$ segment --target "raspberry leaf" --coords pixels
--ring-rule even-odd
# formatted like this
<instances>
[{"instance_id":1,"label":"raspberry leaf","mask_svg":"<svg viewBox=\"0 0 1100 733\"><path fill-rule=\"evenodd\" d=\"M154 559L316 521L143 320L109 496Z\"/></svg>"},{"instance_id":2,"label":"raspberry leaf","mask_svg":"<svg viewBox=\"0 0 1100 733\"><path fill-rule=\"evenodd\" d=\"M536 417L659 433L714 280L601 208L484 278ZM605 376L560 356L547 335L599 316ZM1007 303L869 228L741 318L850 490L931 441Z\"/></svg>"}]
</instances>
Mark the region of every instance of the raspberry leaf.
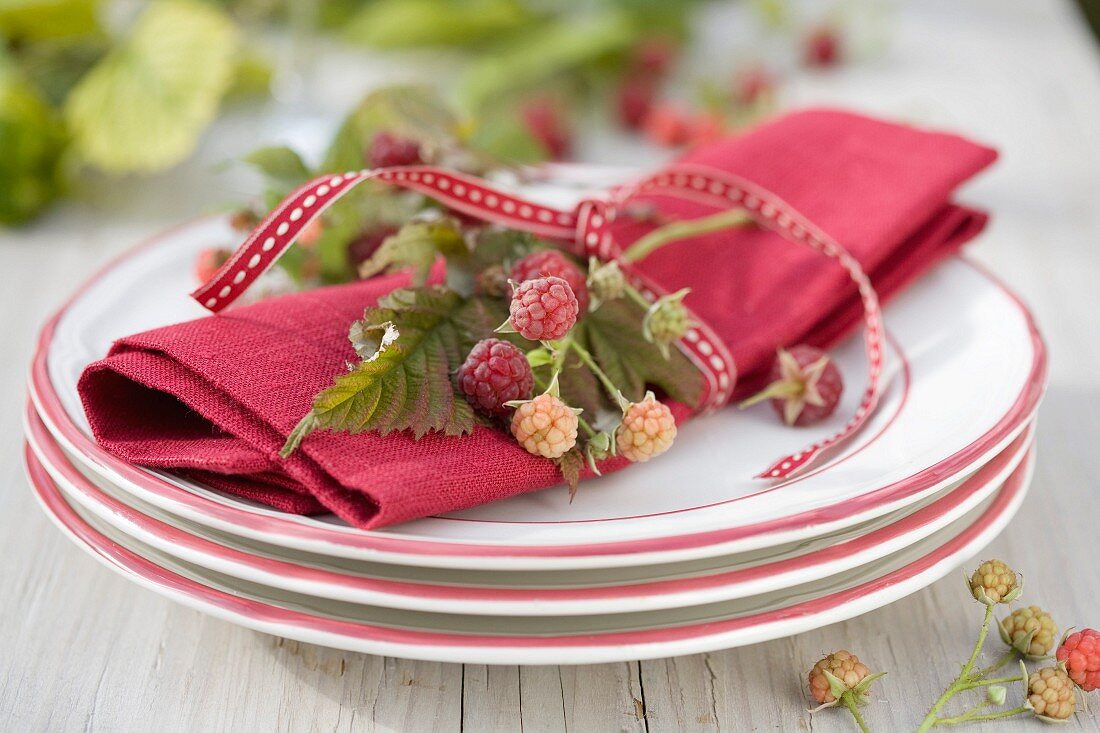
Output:
<instances>
[{"instance_id":1,"label":"raspberry leaf","mask_svg":"<svg viewBox=\"0 0 1100 733\"><path fill-rule=\"evenodd\" d=\"M349 432L375 431L384 434L407 429L418 439L430 431L455 436L473 432L476 416L466 400L456 394L450 377L475 342L491 334L493 325L500 317L500 306L484 298L464 299L453 291L435 286L398 290L379 300L378 305L367 309L362 320L353 325L349 336L362 361L334 379L333 384L315 397L312 410L295 427L281 451L284 457L291 455L307 435L319 429Z\"/></svg>"},{"instance_id":2,"label":"raspberry leaf","mask_svg":"<svg viewBox=\"0 0 1100 733\"><path fill-rule=\"evenodd\" d=\"M693 407L697 405L703 389L703 375L679 350L672 349L667 360L656 345L646 340L639 325L640 316L637 307L623 300L606 302L585 319L582 338L600 366L628 399L634 401L641 400L648 386L658 387L673 399Z\"/></svg>"},{"instance_id":3,"label":"raspberry leaf","mask_svg":"<svg viewBox=\"0 0 1100 733\"><path fill-rule=\"evenodd\" d=\"M427 222L413 222L405 225L394 235L386 239L372 257L361 265L359 275L365 279L379 273L412 268L414 283L421 284L426 282L437 257L466 253L465 240L455 224L447 219Z\"/></svg>"}]
</instances>

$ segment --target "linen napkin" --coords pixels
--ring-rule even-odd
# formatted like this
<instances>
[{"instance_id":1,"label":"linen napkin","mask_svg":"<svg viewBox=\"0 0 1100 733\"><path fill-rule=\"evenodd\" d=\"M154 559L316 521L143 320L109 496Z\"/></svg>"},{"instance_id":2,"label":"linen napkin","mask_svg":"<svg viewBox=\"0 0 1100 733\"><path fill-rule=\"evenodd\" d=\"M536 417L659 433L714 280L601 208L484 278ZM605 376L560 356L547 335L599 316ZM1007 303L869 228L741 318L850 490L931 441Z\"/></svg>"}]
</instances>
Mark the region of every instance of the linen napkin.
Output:
<instances>
[{"instance_id":1,"label":"linen napkin","mask_svg":"<svg viewBox=\"0 0 1100 733\"><path fill-rule=\"evenodd\" d=\"M115 343L106 358L87 367L78 386L95 438L111 453L139 465L177 470L227 492L296 513L332 511L355 526L373 528L469 507L561 482L553 463L527 453L503 432L479 426L467 437L390 435L314 433L288 460L277 455L287 435L309 408L313 397L355 357L347 338L348 327L376 298L408 282L402 274L298 293L124 338ZM816 110L792 114L740 136L699 148L678 162L732 172L778 195L839 242L861 263L885 300L979 232L987 216L949 201L954 189L996 159L995 151L954 135L924 131L840 111ZM756 387L780 346L809 342L826 348L858 324L863 310L849 276L833 262L762 229L739 229L672 244L638 264L644 273L669 290L692 287L686 303L727 343L741 374L739 394ZM694 203L657 196L649 201L667 214L687 218L713 212ZM620 219L613 234L624 245L645 233L647 225ZM687 407L673 406L678 422L691 416Z\"/></svg>"}]
</instances>

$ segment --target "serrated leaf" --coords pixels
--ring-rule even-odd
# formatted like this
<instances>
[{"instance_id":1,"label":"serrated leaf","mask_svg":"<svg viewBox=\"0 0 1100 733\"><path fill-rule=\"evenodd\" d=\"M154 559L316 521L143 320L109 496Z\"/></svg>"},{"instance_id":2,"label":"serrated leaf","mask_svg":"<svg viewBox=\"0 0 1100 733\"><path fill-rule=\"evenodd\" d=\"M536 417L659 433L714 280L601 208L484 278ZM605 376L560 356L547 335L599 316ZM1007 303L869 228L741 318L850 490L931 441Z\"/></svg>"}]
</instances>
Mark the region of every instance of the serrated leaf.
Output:
<instances>
[{"instance_id":1,"label":"serrated leaf","mask_svg":"<svg viewBox=\"0 0 1100 733\"><path fill-rule=\"evenodd\" d=\"M448 220L412 222L404 226L394 235L386 239L375 253L360 268L360 276L366 278L380 273L412 268L414 285L421 285L425 283L438 256L466 251L465 241L457 227Z\"/></svg>"},{"instance_id":2,"label":"serrated leaf","mask_svg":"<svg viewBox=\"0 0 1100 733\"><path fill-rule=\"evenodd\" d=\"M185 158L194 148L201 132L213 118L221 99L232 80L237 34L234 24L226 14L211 4L194 0L155 0L146 7L125 40L103 59L74 88L65 105L65 117L73 133L75 147L85 161L110 172L149 172L169 167Z\"/></svg>"},{"instance_id":3,"label":"serrated leaf","mask_svg":"<svg viewBox=\"0 0 1100 733\"><path fill-rule=\"evenodd\" d=\"M587 316L584 323L584 334L589 350L601 367L629 400L636 401L642 398L648 384L661 389L673 399L693 407L697 405L703 389L703 375L678 349L671 349L667 361L656 346L645 339L640 326L642 314L638 307L624 299L604 303L598 309Z\"/></svg>"},{"instance_id":4,"label":"serrated leaf","mask_svg":"<svg viewBox=\"0 0 1100 733\"><path fill-rule=\"evenodd\" d=\"M376 307L367 308L363 319L352 327L350 337L358 353L367 357L348 372L335 377L333 384L316 396L311 411L293 430L282 450L284 457L293 452L304 437L316 430L325 429L355 433L370 430L385 434L395 431L409 431L418 438L431 431L453 436L471 433L475 424L475 416L467 401L456 394L450 377L475 342L489 334L500 313L491 301L478 298L466 300L453 291L438 286L397 290L381 299Z\"/></svg>"}]
</instances>

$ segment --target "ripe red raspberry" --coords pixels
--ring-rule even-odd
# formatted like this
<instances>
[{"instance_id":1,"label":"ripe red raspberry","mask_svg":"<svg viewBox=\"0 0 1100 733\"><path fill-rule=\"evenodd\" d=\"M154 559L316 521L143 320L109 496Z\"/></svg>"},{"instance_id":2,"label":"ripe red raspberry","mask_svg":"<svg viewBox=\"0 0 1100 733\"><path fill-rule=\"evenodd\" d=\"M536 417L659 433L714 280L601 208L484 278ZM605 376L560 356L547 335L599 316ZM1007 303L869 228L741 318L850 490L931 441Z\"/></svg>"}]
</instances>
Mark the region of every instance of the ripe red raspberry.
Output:
<instances>
[{"instance_id":1,"label":"ripe red raspberry","mask_svg":"<svg viewBox=\"0 0 1100 733\"><path fill-rule=\"evenodd\" d=\"M561 160L569 157L572 147L572 136L568 122L559 105L550 100L541 99L528 103L522 110L524 122L532 137L544 148L550 159Z\"/></svg>"},{"instance_id":2,"label":"ripe red raspberry","mask_svg":"<svg viewBox=\"0 0 1100 733\"><path fill-rule=\"evenodd\" d=\"M742 408L769 398L775 410L788 425L805 426L818 422L828 417L835 411L843 391L843 379L840 371L830 357L820 349L806 345L798 345L788 349L780 349L770 374L770 384L761 392L742 403Z\"/></svg>"},{"instance_id":3,"label":"ripe red raspberry","mask_svg":"<svg viewBox=\"0 0 1100 733\"><path fill-rule=\"evenodd\" d=\"M691 136L692 127L690 118L683 110L674 104L662 103L652 107L645 117L642 122L642 129L647 138L653 142L664 147L678 147L688 142Z\"/></svg>"},{"instance_id":4,"label":"ripe red raspberry","mask_svg":"<svg viewBox=\"0 0 1100 733\"><path fill-rule=\"evenodd\" d=\"M1047 667L1030 674L1028 681L1028 696L1025 704L1033 710L1036 715L1051 722L1063 722L1075 713L1076 705L1076 694L1069 676L1061 669L1054 667Z\"/></svg>"},{"instance_id":5,"label":"ripe red raspberry","mask_svg":"<svg viewBox=\"0 0 1100 733\"><path fill-rule=\"evenodd\" d=\"M371 166L376 168L383 167L409 165L415 165L422 162L420 146L418 142L412 139L400 137L385 131L376 133L372 141L367 156Z\"/></svg>"},{"instance_id":6,"label":"ripe red raspberry","mask_svg":"<svg viewBox=\"0 0 1100 733\"><path fill-rule=\"evenodd\" d=\"M856 656L845 650L841 650L828 655L816 663L809 673L808 680L812 696L818 703L825 704L836 702L837 698L825 673L827 671L840 680L844 687L850 690L857 688L871 673L868 667L861 662Z\"/></svg>"},{"instance_id":7,"label":"ripe red raspberry","mask_svg":"<svg viewBox=\"0 0 1100 733\"><path fill-rule=\"evenodd\" d=\"M1065 668L1069 676L1082 690L1089 692L1100 688L1100 633L1090 627L1081 631L1070 634L1062 642L1055 655Z\"/></svg>"},{"instance_id":8,"label":"ripe red raspberry","mask_svg":"<svg viewBox=\"0 0 1100 733\"><path fill-rule=\"evenodd\" d=\"M775 81L767 69L761 66L755 66L744 71L735 77L732 91L734 100L739 104L745 106L753 105L774 91Z\"/></svg>"},{"instance_id":9,"label":"ripe red raspberry","mask_svg":"<svg viewBox=\"0 0 1100 733\"><path fill-rule=\"evenodd\" d=\"M548 458L558 458L571 449L576 443L579 421L577 411L565 404L560 398L548 393L544 393L518 407L512 417L511 432L520 444L530 453Z\"/></svg>"},{"instance_id":10,"label":"ripe red raspberry","mask_svg":"<svg viewBox=\"0 0 1100 733\"><path fill-rule=\"evenodd\" d=\"M510 323L524 337L531 340L556 340L562 338L576 322L579 309L577 299L566 280L553 276L527 280L516 286L510 305Z\"/></svg>"},{"instance_id":11,"label":"ripe red raspberry","mask_svg":"<svg viewBox=\"0 0 1100 733\"><path fill-rule=\"evenodd\" d=\"M835 28L824 26L812 31L806 38L803 45L803 61L806 66L820 68L826 68L836 65L841 59L841 37Z\"/></svg>"},{"instance_id":12,"label":"ripe red raspberry","mask_svg":"<svg viewBox=\"0 0 1100 733\"><path fill-rule=\"evenodd\" d=\"M627 406L621 423L616 432L616 440L619 453L632 462L644 462L667 451L671 446L677 433L675 419L667 406L656 400L652 392L648 392L642 401Z\"/></svg>"},{"instance_id":13,"label":"ripe red raspberry","mask_svg":"<svg viewBox=\"0 0 1100 733\"><path fill-rule=\"evenodd\" d=\"M690 141L692 145L700 145L720 139L726 133L726 121L721 115L714 113L702 113L690 121Z\"/></svg>"},{"instance_id":14,"label":"ripe red raspberry","mask_svg":"<svg viewBox=\"0 0 1100 733\"><path fill-rule=\"evenodd\" d=\"M194 267L195 275L199 281L204 283L211 279L220 268L232 255L232 251L224 248L208 248L200 251L196 259Z\"/></svg>"},{"instance_id":15,"label":"ripe red raspberry","mask_svg":"<svg viewBox=\"0 0 1100 733\"><path fill-rule=\"evenodd\" d=\"M392 227L381 227L381 228L365 231L361 233L348 244L346 254L348 263L355 271L374 254L386 239L396 233L396 229Z\"/></svg>"},{"instance_id":16,"label":"ripe red raspberry","mask_svg":"<svg viewBox=\"0 0 1100 733\"><path fill-rule=\"evenodd\" d=\"M495 338L489 338L478 342L471 350L467 358L456 374L460 390L474 407L491 416L503 417L511 413L512 409L504 403L511 401L528 399L533 387L533 374L529 363L524 353L511 343Z\"/></svg>"},{"instance_id":17,"label":"ripe red raspberry","mask_svg":"<svg viewBox=\"0 0 1100 733\"><path fill-rule=\"evenodd\" d=\"M616 95L616 101L617 115L620 122L625 128L632 130L639 130L644 120L651 111L657 92L656 86L648 79L640 77L628 77L620 82Z\"/></svg>"},{"instance_id":18,"label":"ripe red raspberry","mask_svg":"<svg viewBox=\"0 0 1100 733\"><path fill-rule=\"evenodd\" d=\"M516 262L511 269L510 276L513 281L521 283L527 280L551 276L561 278L568 283L578 301L578 315L586 314L589 303L589 294L585 275L580 268L559 250L547 249L531 253Z\"/></svg>"},{"instance_id":19,"label":"ripe red raspberry","mask_svg":"<svg viewBox=\"0 0 1100 733\"><path fill-rule=\"evenodd\" d=\"M641 73L656 77L663 76L668 71L678 55L679 47L675 39L665 36L655 36L642 40L634 50L633 55L633 66Z\"/></svg>"}]
</instances>

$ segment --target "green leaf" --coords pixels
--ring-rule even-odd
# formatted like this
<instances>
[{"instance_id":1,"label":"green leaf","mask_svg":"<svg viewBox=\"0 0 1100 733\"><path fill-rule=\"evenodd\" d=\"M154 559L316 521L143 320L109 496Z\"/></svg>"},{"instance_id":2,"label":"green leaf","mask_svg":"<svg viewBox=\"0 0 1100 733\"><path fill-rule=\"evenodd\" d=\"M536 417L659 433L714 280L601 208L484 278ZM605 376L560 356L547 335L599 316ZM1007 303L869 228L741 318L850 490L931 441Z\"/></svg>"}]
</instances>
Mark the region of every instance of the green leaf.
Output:
<instances>
[{"instance_id":1,"label":"green leaf","mask_svg":"<svg viewBox=\"0 0 1100 733\"><path fill-rule=\"evenodd\" d=\"M345 32L346 38L350 41L383 48L465 45L498 37L530 22L532 17L522 4L513 0L377 0L366 6L350 20Z\"/></svg>"},{"instance_id":2,"label":"green leaf","mask_svg":"<svg viewBox=\"0 0 1100 733\"><path fill-rule=\"evenodd\" d=\"M127 38L94 67L71 92L64 110L76 147L84 160L109 172L148 172L163 169L179 162L192 152L203 129L213 118L222 97L232 80L237 34L231 19L214 5L196 0L153 0L140 15Z\"/></svg>"},{"instance_id":3,"label":"green leaf","mask_svg":"<svg viewBox=\"0 0 1100 733\"><path fill-rule=\"evenodd\" d=\"M267 177L285 186L294 187L310 178L311 173L309 169L296 152L287 146L271 146L258 149L247 155L244 160L255 167Z\"/></svg>"},{"instance_id":4,"label":"green leaf","mask_svg":"<svg viewBox=\"0 0 1100 733\"><path fill-rule=\"evenodd\" d=\"M670 351L670 358L666 360L655 345L645 340L640 325L642 314L637 306L625 300L617 300L604 303L585 318L583 334L589 350L610 379L621 388L624 395L632 401L639 401L644 395L647 385L659 388L672 398L693 407L697 405L704 386L702 373L677 348Z\"/></svg>"},{"instance_id":5,"label":"green leaf","mask_svg":"<svg viewBox=\"0 0 1100 733\"><path fill-rule=\"evenodd\" d=\"M365 311L364 318L353 326L350 336L357 353L366 357L349 372L336 377L332 385L316 396L311 412L294 428L281 453L285 457L295 451L303 438L319 428L356 433L369 430L384 434L405 429L418 438L431 431L453 436L469 434L475 426L475 415L465 399L456 394L450 377L475 342L489 335L500 316L499 307L484 299L464 299L453 291L438 286L396 290Z\"/></svg>"},{"instance_id":6,"label":"green leaf","mask_svg":"<svg viewBox=\"0 0 1100 733\"><path fill-rule=\"evenodd\" d=\"M440 255L465 252L465 240L456 226L449 219L424 222L412 222L404 226L394 235L386 239L370 259L364 262L360 269L360 276L366 278L379 273L413 268L413 283L420 286L426 282L433 265Z\"/></svg>"},{"instance_id":7,"label":"green leaf","mask_svg":"<svg viewBox=\"0 0 1100 733\"><path fill-rule=\"evenodd\" d=\"M532 134L529 127L514 113L487 115L478 120L478 125L466 143L470 147L496 159L515 164L528 164L544 161L548 157L546 149Z\"/></svg>"},{"instance_id":8,"label":"green leaf","mask_svg":"<svg viewBox=\"0 0 1100 733\"><path fill-rule=\"evenodd\" d=\"M97 17L98 0L0 0L0 36L21 41L34 41L65 39L100 34L100 29Z\"/></svg>"},{"instance_id":9,"label":"green leaf","mask_svg":"<svg viewBox=\"0 0 1100 733\"><path fill-rule=\"evenodd\" d=\"M478 113L491 103L497 103L502 97L534 87L548 79L574 71L603 57L621 52L630 46L637 37L637 32L627 15L614 9L586 17L566 17L540 25L529 33L522 34L497 50L482 55L467 68L460 81L460 94L469 112Z\"/></svg>"}]
</instances>

